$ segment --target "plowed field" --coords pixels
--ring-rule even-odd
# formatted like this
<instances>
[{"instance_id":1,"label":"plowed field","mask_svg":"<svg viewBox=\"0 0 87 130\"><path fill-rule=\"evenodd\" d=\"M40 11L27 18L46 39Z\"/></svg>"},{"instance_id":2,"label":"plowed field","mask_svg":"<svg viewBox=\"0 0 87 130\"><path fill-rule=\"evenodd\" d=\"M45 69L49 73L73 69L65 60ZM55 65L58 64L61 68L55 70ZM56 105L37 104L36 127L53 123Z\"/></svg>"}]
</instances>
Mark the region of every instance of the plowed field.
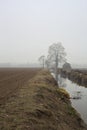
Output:
<instances>
[{"instance_id":1,"label":"plowed field","mask_svg":"<svg viewBox=\"0 0 87 130\"><path fill-rule=\"evenodd\" d=\"M29 79L30 79L37 73L39 69L29 68L0 68L0 104L3 104L6 100L7 102L7 100L15 91L19 91L17 90L29 81Z\"/></svg>"}]
</instances>

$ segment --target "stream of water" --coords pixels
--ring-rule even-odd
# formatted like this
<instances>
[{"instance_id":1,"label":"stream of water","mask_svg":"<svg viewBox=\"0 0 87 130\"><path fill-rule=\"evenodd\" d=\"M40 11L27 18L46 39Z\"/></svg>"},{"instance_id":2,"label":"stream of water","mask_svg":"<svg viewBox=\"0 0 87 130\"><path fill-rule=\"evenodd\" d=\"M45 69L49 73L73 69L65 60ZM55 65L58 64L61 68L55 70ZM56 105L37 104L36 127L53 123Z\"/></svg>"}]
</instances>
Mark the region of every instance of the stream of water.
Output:
<instances>
[{"instance_id":1,"label":"stream of water","mask_svg":"<svg viewBox=\"0 0 87 130\"><path fill-rule=\"evenodd\" d=\"M68 79L66 78L67 79L60 77L60 74L58 77L58 82L59 86L63 87L70 95L71 99L70 98L73 107L79 112L82 118L87 125L87 88L86 88L82 86L80 86L75 83L74 83Z\"/></svg>"}]
</instances>

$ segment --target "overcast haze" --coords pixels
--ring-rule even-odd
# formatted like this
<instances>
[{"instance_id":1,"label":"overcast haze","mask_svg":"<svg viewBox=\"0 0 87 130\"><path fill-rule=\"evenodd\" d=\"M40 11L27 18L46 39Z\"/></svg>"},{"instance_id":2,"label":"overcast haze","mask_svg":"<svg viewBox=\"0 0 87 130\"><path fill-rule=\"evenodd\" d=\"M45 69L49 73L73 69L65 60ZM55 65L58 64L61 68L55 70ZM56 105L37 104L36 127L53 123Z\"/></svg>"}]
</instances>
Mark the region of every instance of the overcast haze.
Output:
<instances>
[{"instance_id":1,"label":"overcast haze","mask_svg":"<svg viewBox=\"0 0 87 130\"><path fill-rule=\"evenodd\" d=\"M0 0L0 63L7 62L16 63L37 62L38 57L42 55L47 55L48 47L53 43L60 41L64 47L67 54L67 56L68 62L72 63L81 64L87 64L87 0Z\"/></svg>"}]
</instances>

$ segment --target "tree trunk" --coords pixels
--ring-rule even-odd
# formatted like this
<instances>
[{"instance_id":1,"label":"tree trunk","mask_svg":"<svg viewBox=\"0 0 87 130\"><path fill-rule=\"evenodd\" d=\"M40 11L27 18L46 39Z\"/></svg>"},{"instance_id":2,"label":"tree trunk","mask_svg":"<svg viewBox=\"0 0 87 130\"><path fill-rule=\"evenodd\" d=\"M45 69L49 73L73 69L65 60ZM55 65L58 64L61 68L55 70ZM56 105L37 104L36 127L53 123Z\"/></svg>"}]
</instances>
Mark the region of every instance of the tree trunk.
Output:
<instances>
[{"instance_id":1,"label":"tree trunk","mask_svg":"<svg viewBox=\"0 0 87 130\"><path fill-rule=\"evenodd\" d=\"M58 83L58 52L56 55L55 68L55 78Z\"/></svg>"}]
</instances>

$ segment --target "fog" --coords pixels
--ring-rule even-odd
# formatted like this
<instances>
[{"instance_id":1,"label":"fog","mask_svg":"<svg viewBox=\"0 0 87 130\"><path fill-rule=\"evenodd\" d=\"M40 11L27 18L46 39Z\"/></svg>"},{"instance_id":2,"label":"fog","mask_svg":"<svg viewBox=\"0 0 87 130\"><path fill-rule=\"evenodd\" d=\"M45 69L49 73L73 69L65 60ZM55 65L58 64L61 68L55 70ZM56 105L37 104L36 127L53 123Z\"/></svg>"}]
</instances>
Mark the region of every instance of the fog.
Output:
<instances>
[{"instance_id":1,"label":"fog","mask_svg":"<svg viewBox=\"0 0 87 130\"><path fill-rule=\"evenodd\" d=\"M43 55L47 56L48 49L51 44L54 43L61 42L64 47L67 54L67 61L71 63L78 64L87 64L87 0L42 0L44 1L38 0L0 0L0 63L17 63L21 64L22 63L37 63L40 56Z\"/></svg>"}]
</instances>

